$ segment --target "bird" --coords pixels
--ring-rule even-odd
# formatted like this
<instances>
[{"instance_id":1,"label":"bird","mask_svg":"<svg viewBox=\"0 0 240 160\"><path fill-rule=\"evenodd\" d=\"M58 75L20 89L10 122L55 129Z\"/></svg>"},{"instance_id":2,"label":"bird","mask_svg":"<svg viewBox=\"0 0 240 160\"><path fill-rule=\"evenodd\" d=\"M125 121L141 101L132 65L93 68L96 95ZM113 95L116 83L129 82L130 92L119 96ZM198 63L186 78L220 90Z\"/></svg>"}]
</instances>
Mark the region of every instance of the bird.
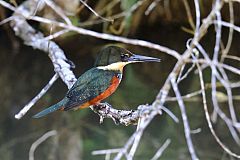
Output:
<instances>
[{"instance_id":1,"label":"bird","mask_svg":"<svg viewBox=\"0 0 240 160\"><path fill-rule=\"evenodd\" d=\"M140 62L160 62L159 58L150 57L134 54L126 49L115 45L111 45L101 49L95 62L94 67L90 69L80 76L70 89L68 91L63 99L57 103L34 115L33 118L39 118L44 116L52 112L59 110L66 111L70 110L74 110L86 108L98 104L103 100L110 96L118 87L122 79L124 65Z\"/></svg>"}]
</instances>

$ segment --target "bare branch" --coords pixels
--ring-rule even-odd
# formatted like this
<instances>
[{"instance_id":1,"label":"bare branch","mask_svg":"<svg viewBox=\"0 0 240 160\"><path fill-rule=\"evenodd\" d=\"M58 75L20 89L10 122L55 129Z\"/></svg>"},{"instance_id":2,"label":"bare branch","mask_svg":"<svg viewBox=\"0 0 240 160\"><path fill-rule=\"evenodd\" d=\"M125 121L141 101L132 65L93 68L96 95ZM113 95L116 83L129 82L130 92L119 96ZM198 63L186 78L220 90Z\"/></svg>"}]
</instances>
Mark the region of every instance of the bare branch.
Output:
<instances>
[{"instance_id":1,"label":"bare branch","mask_svg":"<svg viewBox=\"0 0 240 160\"><path fill-rule=\"evenodd\" d=\"M34 153L38 146L43 142L49 138L49 137L54 136L58 133L56 132L58 131L53 130L49 131L42 136L32 144L29 152L29 160L34 160Z\"/></svg>"},{"instance_id":2,"label":"bare branch","mask_svg":"<svg viewBox=\"0 0 240 160\"><path fill-rule=\"evenodd\" d=\"M100 116L100 123L102 123L105 117L106 118L111 118L116 124L120 124L119 123L124 125L127 126L131 124L137 124L139 118L144 114L149 114L149 110L150 106L146 105L143 105L139 106L137 110L125 111L127 110L119 110L112 108L112 106L110 104L106 103L101 103L98 105L92 106L91 109Z\"/></svg>"},{"instance_id":3,"label":"bare branch","mask_svg":"<svg viewBox=\"0 0 240 160\"><path fill-rule=\"evenodd\" d=\"M185 106L183 101L179 90L176 82L176 80L173 76L173 78L171 78L171 82L173 87L173 89L178 100L178 102L181 112L184 126L184 130L187 143L189 151L191 155L191 157L193 160L197 160L198 159L195 152L192 142L191 137L190 129L186 113Z\"/></svg>"},{"instance_id":4,"label":"bare branch","mask_svg":"<svg viewBox=\"0 0 240 160\"><path fill-rule=\"evenodd\" d=\"M117 153L122 150L120 149L122 148L118 149L114 149L100 150L94 151L93 150L92 155L103 155L108 154Z\"/></svg>"},{"instance_id":5,"label":"bare branch","mask_svg":"<svg viewBox=\"0 0 240 160\"><path fill-rule=\"evenodd\" d=\"M169 140L168 138L164 143L158 150L154 156L151 160L158 160L161 156L162 154L169 145L171 142L170 138Z\"/></svg>"},{"instance_id":6,"label":"bare branch","mask_svg":"<svg viewBox=\"0 0 240 160\"><path fill-rule=\"evenodd\" d=\"M129 148L133 144L135 137L139 135L139 134L141 135L142 133L152 120L157 114L159 112L154 112L154 111L152 112L148 115L145 117L145 122L144 120L142 124L141 122L141 126L139 126L138 130L136 130L133 134L128 140L124 146L121 150L117 155L118 156L115 156L114 160L120 160L124 154L125 155L126 155L127 158L128 156L127 152Z\"/></svg>"},{"instance_id":7,"label":"bare branch","mask_svg":"<svg viewBox=\"0 0 240 160\"><path fill-rule=\"evenodd\" d=\"M72 23L68 17L67 17L62 9L53 2L55 1L47 0L43 0L44 2L56 12L68 25L72 25Z\"/></svg>"},{"instance_id":8,"label":"bare branch","mask_svg":"<svg viewBox=\"0 0 240 160\"><path fill-rule=\"evenodd\" d=\"M133 14L133 12L137 10L143 3L144 2L148 0L140 0L138 1L127 10L122 11L124 12L117 13L117 14L110 17L108 17L114 20L124 17L126 17L132 14ZM83 22L80 24L78 25L82 27L91 25L96 24L98 24L106 21L103 20L101 19L99 20L89 21ZM117 1L112 1L112 3L110 3L106 6L106 10L104 7L102 11L103 12L112 7L121 0L115 0Z\"/></svg>"},{"instance_id":9,"label":"bare branch","mask_svg":"<svg viewBox=\"0 0 240 160\"><path fill-rule=\"evenodd\" d=\"M192 97L197 96L201 94L201 90L197 90L199 91L195 91L188 94L184 95L181 96L183 100L188 101L195 101L200 99L196 98L195 99ZM178 100L177 97L168 97L167 96L166 101L177 101Z\"/></svg>"},{"instance_id":10,"label":"bare branch","mask_svg":"<svg viewBox=\"0 0 240 160\"><path fill-rule=\"evenodd\" d=\"M195 27L192 16L190 8L187 0L183 0L184 5L187 13L188 21L190 25L192 28L193 29L195 29Z\"/></svg>"},{"instance_id":11,"label":"bare branch","mask_svg":"<svg viewBox=\"0 0 240 160\"><path fill-rule=\"evenodd\" d=\"M239 155L235 154L223 144L217 136L212 126L206 102L206 89L211 87L212 93L212 99L215 118L220 117L226 124L236 143L240 144L240 140L239 136L240 130L240 122L237 121L237 116L233 103L236 97L237 97L232 90L235 87L240 87L240 83L237 81L231 83L226 71L231 71L234 75L240 75L240 69L228 64L223 63L225 58L232 58L238 62L240 57L227 55L231 46L233 33L235 31L240 32L240 27L234 25L233 1L225 1L229 3L230 22L222 21L221 14L221 9L224 3L223 0L216 0L210 13L201 23L201 17L199 1L194 0L196 21L194 26L192 15L186 0L184 2L190 24L195 30L194 37L183 54L181 54L176 51L161 45L142 40L123 37L94 31L75 26L71 22L62 10L56 9L56 4L52 3L48 0L44 0L57 14L64 19L66 23L60 22L37 16L35 13L43 8L41 1L29 0L26 1L16 8L4 1L0 0L0 5L14 11L13 16L2 21L1 24L11 21L11 25L14 30L16 35L23 39L24 43L48 53L53 63L54 69L56 73L48 85L44 87L42 91L28 104L24 108L20 113L15 116L16 118L21 117L30 109L49 88L59 75L69 89L76 80L71 70L71 66L63 51L51 40L65 33L72 31L80 34L107 40L121 42L128 44L136 45L158 50L174 57L177 61L173 69L167 78L156 99L151 105L141 105L135 110L119 110L115 109L110 105L106 103L101 103L90 108L100 116L100 124L106 118L111 118L117 124L121 124L126 126L131 124L136 125L138 122L138 127L122 148L97 151L92 153L96 155L101 154L105 154L105 159L110 160L112 153L117 154L113 160L119 160L124 157L128 160L132 160L134 156L146 128L155 116L160 114L164 111L176 122L180 121L168 108L164 107L167 101L177 101L179 105L183 122L185 135L189 151L192 159L198 159L191 138L191 134L198 133L199 129L191 131L185 107L184 100L195 100L200 101L200 97L193 97L202 94L205 114L210 130L212 134L220 146L230 155L240 158ZM189 74L192 73L196 65L201 86L200 90L182 96L177 84L182 80L189 77ZM214 24L215 25L216 37L214 49L213 58L208 54L200 44L200 40L204 37L209 27ZM62 29L62 30L49 36L44 37L42 33L38 32L27 23L27 19L47 24L54 25ZM91 8L86 2L80 0L88 9L101 19L93 21L87 21L82 23L83 25L88 23L90 24L112 20L99 16L105 14L106 8L98 13ZM112 16L111 18L127 16L141 6L145 0L141 0L136 3L128 10ZM207 87L204 83L202 73L205 68L209 68L212 72L211 75L211 86ZM222 26L228 27L229 31L228 40L225 49L223 42L220 50L221 40ZM220 100L221 93L224 94L224 102L228 103L230 118L220 107L221 98ZM158 159L164 150L169 144L171 140L167 140L161 148L160 148L152 159ZM149 14L160 0L154 0L148 7L144 14ZM164 1L164 6L170 17L169 1ZM194 48L197 47L204 58L200 59L192 53L199 52ZM176 97L169 97L170 88L174 90ZM187 63L192 63L184 75L183 72ZM219 92L217 89L220 85L226 92ZM120 1L116 1L113 6Z\"/></svg>"},{"instance_id":12,"label":"bare branch","mask_svg":"<svg viewBox=\"0 0 240 160\"><path fill-rule=\"evenodd\" d=\"M149 15L152 10L157 6L157 2L158 3L162 0L154 0L148 7L146 11L145 10L145 15Z\"/></svg>"},{"instance_id":13,"label":"bare branch","mask_svg":"<svg viewBox=\"0 0 240 160\"><path fill-rule=\"evenodd\" d=\"M5 19L4 19L0 22L0 26L4 24L9 22L15 18L12 16L10 17L9 17Z\"/></svg>"},{"instance_id":14,"label":"bare branch","mask_svg":"<svg viewBox=\"0 0 240 160\"><path fill-rule=\"evenodd\" d=\"M198 36L199 32L200 24L200 14L199 1L198 0L194 0L195 7L196 17L196 25L195 32L195 36Z\"/></svg>"},{"instance_id":15,"label":"bare branch","mask_svg":"<svg viewBox=\"0 0 240 160\"><path fill-rule=\"evenodd\" d=\"M235 123L239 122L237 120L237 119L233 103L233 99L232 88L231 90L230 85L228 77L226 73L223 68L219 67L218 67L223 77L224 81L221 81L221 82L226 90L227 92L227 100L228 104L231 117L232 121ZM230 130L230 131L234 139L238 145L240 145L240 141L239 137L234 128L233 128L231 129ZM237 128L238 132L240 131L240 128Z\"/></svg>"},{"instance_id":16,"label":"bare branch","mask_svg":"<svg viewBox=\"0 0 240 160\"><path fill-rule=\"evenodd\" d=\"M0 0L0 4L6 8L11 9L9 10L15 11L15 7L8 3L2 0Z\"/></svg>"},{"instance_id":17,"label":"bare branch","mask_svg":"<svg viewBox=\"0 0 240 160\"><path fill-rule=\"evenodd\" d=\"M226 116L226 115L221 109L218 105L218 103L216 97L216 82L211 84L212 85L211 89L212 87L213 94L212 93L213 104L214 108L217 113L226 123L229 127L231 125L237 128L240 126L240 123L236 123L232 122L233 121ZM197 44L197 47L201 53L202 53L204 57L208 62L209 63L214 76L214 77L216 76L220 81L221 79L221 78L217 71L216 67L213 62L212 64L211 61L206 52L201 46L200 44ZM213 89L214 86L215 89ZM223 79L222 81L224 81Z\"/></svg>"},{"instance_id":18,"label":"bare branch","mask_svg":"<svg viewBox=\"0 0 240 160\"><path fill-rule=\"evenodd\" d=\"M176 58L176 59L180 59L180 57L179 53L173 50L163 46L146 41L142 40L126 38L125 37L117 36L112 35L104 33L101 33L89 30L71 25L68 25L64 23L58 22L44 18L36 16L34 16L29 19L44 23L49 24L53 24L60 27L76 32L80 34L86 35L102 39L116 41L134 45L142 46L145 47L158 50L159 51L164 52Z\"/></svg>"},{"instance_id":19,"label":"bare branch","mask_svg":"<svg viewBox=\"0 0 240 160\"><path fill-rule=\"evenodd\" d=\"M133 143L131 148L129 152L129 160L132 160L134 156L140 141L143 134L143 132L140 132L140 133L136 135ZM143 118L139 118L138 125L136 131L138 131L138 130L143 124L141 123L144 123L145 117L141 117Z\"/></svg>"},{"instance_id":20,"label":"bare branch","mask_svg":"<svg viewBox=\"0 0 240 160\"><path fill-rule=\"evenodd\" d=\"M183 65L183 68L182 66L181 71L178 77L177 82L178 83L179 83L183 80L188 77L189 73L194 69L195 65L195 64L194 62L190 68L188 68L188 69L184 75L182 75L183 71L185 67L185 65Z\"/></svg>"},{"instance_id":21,"label":"bare branch","mask_svg":"<svg viewBox=\"0 0 240 160\"><path fill-rule=\"evenodd\" d=\"M167 113L176 123L179 123L179 119L167 108L163 106L161 106L161 109Z\"/></svg>"},{"instance_id":22,"label":"bare branch","mask_svg":"<svg viewBox=\"0 0 240 160\"><path fill-rule=\"evenodd\" d=\"M225 55L224 58L226 58L238 61L240 62L240 57L229 55Z\"/></svg>"},{"instance_id":23,"label":"bare branch","mask_svg":"<svg viewBox=\"0 0 240 160\"><path fill-rule=\"evenodd\" d=\"M237 26L228 22L222 21L219 22L219 21L214 20L212 23L216 24L219 23L223 26L231 28L238 32L240 32L240 27Z\"/></svg>"},{"instance_id":24,"label":"bare branch","mask_svg":"<svg viewBox=\"0 0 240 160\"><path fill-rule=\"evenodd\" d=\"M33 98L28 104L23 107L23 109L21 109L21 111L15 115L16 120L17 119L21 119L28 111L44 94L48 91L53 84L58 78L59 77L58 74L55 74L48 83L38 94L38 95Z\"/></svg>"},{"instance_id":25,"label":"bare branch","mask_svg":"<svg viewBox=\"0 0 240 160\"><path fill-rule=\"evenodd\" d=\"M221 58L221 62L223 62L225 57L226 57L230 49L232 43L233 35L233 29L231 26L229 29L229 32L227 44L225 48L223 49ZM231 1L229 1L229 7L230 23L233 24L234 24L234 17L233 2Z\"/></svg>"},{"instance_id":26,"label":"bare branch","mask_svg":"<svg viewBox=\"0 0 240 160\"><path fill-rule=\"evenodd\" d=\"M56 38L70 31L67 29L63 29L63 30L56 32L55 33L48 36L43 39L47 40L51 40Z\"/></svg>"},{"instance_id":27,"label":"bare branch","mask_svg":"<svg viewBox=\"0 0 240 160\"><path fill-rule=\"evenodd\" d=\"M113 22L114 20L115 19L111 19L105 18L100 15L89 6L85 1L81 0L78 0L85 6L93 13L98 17L105 21Z\"/></svg>"},{"instance_id":28,"label":"bare branch","mask_svg":"<svg viewBox=\"0 0 240 160\"><path fill-rule=\"evenodd\" d=\"M18 13L24 13L25 17L27 15L31 16L33 11L34 6L38 4L34 1L26 1L16 9L14 14L15 18L11 23L11 26L15 32L16 35L23 39L25 44L33 47L43 51L49 53L49 57L50 57L53 63L55 71L56 71L69 88L73 85L76 80L76 79L72 71L70 70L71 66L67 63L68 61L63 51L58 46L55 42L51 41L45 40L43 34L39 32L38 32L28 24L25 18L20 14Z\"/></svg>"},{"instance_id":29,"label":"bare branch","mask_svg":"<svg viewBox=\"0 0 240 160\"><path fill-rule=\"evenodd\" d=\"M16 35L23 39L25 44L41 50L45 52L49 53L49 56L53 63L55 71L59 74L63 81L67 84L68 88L69 88L73 85L76 80L75 76L74 75L70 69L72 67L67 63L68 61L64 54L64 53L58 46L55 42L49 41L45 39L42 33L38 32L28 24L25 18L20 14L24 14L24 16L32 16L32 15L35 11L35 9L38 5L38 3L34 1L27 1L25 2L17 8L15 8L8 4L6 5L4 1L0 0L0 4L1 4L10 9L12 9L16 12L13 14L14 18L11 22L11 26L15 32ZM27 104L19 113L15 115L15 118L18 119L22 118L33 105L44 95L56 80L58 77L58 75L54 75L52 79L49 82L34 99Z\"/></svg>"},{"instance_id":30,"label":"bare branch","mask_svg":"<svg viewBox=\"0 0 240 160\"><path fill-rule=\"evenodd\" d=\"M150 115L150 113L158 110L154 109L151 105L142 105L138 106L137 110L129 110L131 111L123 110L118 110L113 108L110 104L106 103L101 103L97 105L91 107L92 110L100 116L100 123L103 123L103 121L105 118L109 118L113 120L115 123L116 124L121 124L126 126L131 125L137 125L138 123L138 121L141 117ZM164 111L177 123L179 122L178 118L168 109L166 107L162 106L161 109Z\"/></svg>"},{"instance_id":31,"label":"bare branch","mask_svg":"<svg viewBox=\"0 0 240 160\"><path fill-rule=\"evenodd\" d=\"M240 155L238 155L234 153L225 146L218 137L215 132L212 125L208 109L207 105L207 101L206 96L204 82L202 72L200 67L198 63L197 62L197 66L199 73L198 71L199 75L200 82L202 93L203 103L205 114L207 120L208 126L212 134L217 142L224 150L225 151L232 156L237 157L235 158L240 158Z\"/></svg>"},{"instance_id":32,"label":"bare branch","mask_svg":"<svg viewBox=\"0 0 240 160\"><path fill-rule=\"evenodd\" d=\"M120 149L109 149L107 150L100 150L94 151L93 150L92 155L105 155L105 160L110 160L110 158L111 154L120 152L122 150Z\"/></svg>"}]
</instances>

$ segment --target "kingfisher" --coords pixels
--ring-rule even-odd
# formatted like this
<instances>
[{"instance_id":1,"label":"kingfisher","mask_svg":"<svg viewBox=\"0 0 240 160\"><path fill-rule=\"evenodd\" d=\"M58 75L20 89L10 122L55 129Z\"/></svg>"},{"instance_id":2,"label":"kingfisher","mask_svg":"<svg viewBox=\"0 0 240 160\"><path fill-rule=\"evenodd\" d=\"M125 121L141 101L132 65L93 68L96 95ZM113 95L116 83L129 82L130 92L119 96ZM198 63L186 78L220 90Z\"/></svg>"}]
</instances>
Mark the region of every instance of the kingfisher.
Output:
<instances>
[{"instance_id":1,"label":"kingfisher","mask_svg":"<svg viewBox=\"0 0 240 160\"><path fill-rule=\"evenodd\" d=\"M121 81L123 73L123 68L128 64L139 62L160 62L160 59L156 58L139 55L134 54L127 50L123 48L116 46L108 46L100 50L98 57L96 60L94 67L90 69L80 76L74 84L68 91L63 99L57 103L42 111L33 116L35 118L39 118L57 110L62 110L64 111L81 109L96 105L100 103L100 102L108 97L115 92Z\"/></svg>"}]
</instances>

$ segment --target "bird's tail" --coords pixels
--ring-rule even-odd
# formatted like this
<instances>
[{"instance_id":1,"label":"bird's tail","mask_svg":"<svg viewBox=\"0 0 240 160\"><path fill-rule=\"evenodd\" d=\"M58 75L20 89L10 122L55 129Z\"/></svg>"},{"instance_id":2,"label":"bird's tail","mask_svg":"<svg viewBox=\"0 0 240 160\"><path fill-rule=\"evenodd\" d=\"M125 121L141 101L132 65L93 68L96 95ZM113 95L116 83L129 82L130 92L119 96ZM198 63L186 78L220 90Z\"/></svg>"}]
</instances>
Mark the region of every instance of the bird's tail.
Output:
<instances>
[{"instance_id":1,"label":"bird's tail","mask_svg":"<svg viewBox=\"0 0 240 160\"><path fill-rule=\"evenodd\" d=\"M33 118L39 118L44 116L57 110L61 109L65 105L67 100L65 98L59 102L58 103L53 105L48 108L47 108L44 110L34 115Z\"/></svg>"}]
</instances>

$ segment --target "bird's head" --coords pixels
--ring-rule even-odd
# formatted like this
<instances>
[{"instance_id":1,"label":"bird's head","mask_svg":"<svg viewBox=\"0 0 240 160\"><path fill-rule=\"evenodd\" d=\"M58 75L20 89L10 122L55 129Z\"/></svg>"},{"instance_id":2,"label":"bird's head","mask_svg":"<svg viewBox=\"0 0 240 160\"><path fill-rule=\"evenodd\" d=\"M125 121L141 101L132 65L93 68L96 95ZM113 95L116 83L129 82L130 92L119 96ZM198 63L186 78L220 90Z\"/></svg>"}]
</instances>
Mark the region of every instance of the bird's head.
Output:
<instances>
[{"instance_id":1,"label":"bird's head","mask_svg":"<svg viewBox=\"0 0 240 160\"><path fill-rule=\"evenodd\" d=\"M127 50L123 48L115 46L107 46L101 50L95 63L95 66L102 69L111 70L118 70L122 71L123 67L128 64L130 63L143 62L160 62L160 59L156 58L138 55L134 54Z\"/></svg>"}]
</instances>

